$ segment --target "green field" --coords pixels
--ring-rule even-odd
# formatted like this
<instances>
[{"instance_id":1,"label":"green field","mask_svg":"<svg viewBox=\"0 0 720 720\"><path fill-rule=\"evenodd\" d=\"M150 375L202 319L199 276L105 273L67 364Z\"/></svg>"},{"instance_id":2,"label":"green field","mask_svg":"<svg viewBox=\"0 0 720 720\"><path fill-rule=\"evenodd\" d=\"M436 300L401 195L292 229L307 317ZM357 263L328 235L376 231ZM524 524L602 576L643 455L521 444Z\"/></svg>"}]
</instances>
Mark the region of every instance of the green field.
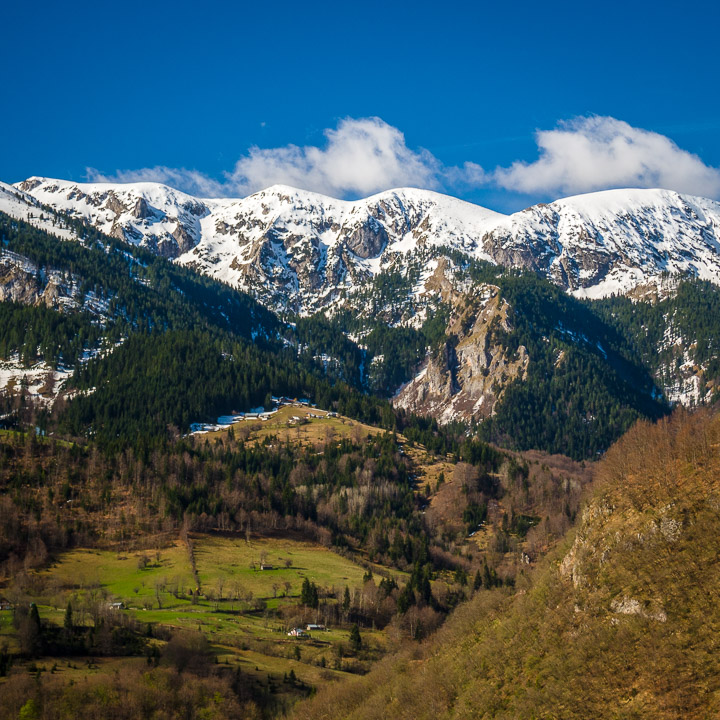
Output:
<instances>
[{"instance_id":1,"label":"green field","mask_svg":"<svg viewBox=\"0 0 720 720\"><path fill-rule=\"evenodd\" d=\"M245 539L214 536L199 536L191 539L200 582L200 602L220 601L234 610L240 608L242 598L252 592L252 598L262 599L270 603L276 598L298 596L303 580L307 578L323 588L342 590L348 585L351 589L361 586L365 568L317 544L289 539L252 538L249 543ZM151 551L146 550L121 553L102 550L77 549L64 553L49 567L39 573L49 594L62 599L57 607L64 607L67 592L99 593L108 601L123 601L129 609L159 609L157 599L159 595L161 608L173 608L189 604L196 585L190 563L189 549L185 543L177 541L174 545ZM272 565L272 569L260 570L261 563Z\"/></svg>"},{"instance_id":2,"label":"green field","mask_svg":"<svg viewBox=\"0 0 720 720\"><path fill-rule=\"evenodd\" d=\"M174 545L157 550L147 550L122 553L99 550L77 549L62 554L55 563L41 573L47 587L61 592L74 591L89 593L100 591L105 600L122 600L131 607L141 607L154 601L158 584L167 588L161 592L161 599L168 599L169 589L176 583L179 587L191 588L194 584L187 546L178 541ZM147 565L141 569L140 564L143 558L147 558Z\"/></svg>"},{"instance_id":3,"label":"green field","mask_svg":"<svg viewBox=\"0 0 720 720\"><path fill-rule=\"evenodd\" d=\"M154 627L200 631L208 638L219 662L237 666L260 679L279 678L293 670L296 676L313 685L345 674L337 671L347 669L349 626L331 627L299 639L287 636L288 628L324 620L315 611L299 606L300 589L306 577L324 591L341 594L346 586L352 591L361 587L366 570L360 565L313 542L281 538L196 535L189 538L200 582L198 593L187 542L179 540L161 549L121 552L78 548L61 554L51 565L36 574L40 588L35 598L42 618L61 626L68 601L73 604L75 623L91 623L92 607L107 607L110 602L123 602L122 612ZM388 646L383 632L364 628L362 634L367 657L376 657ZM11 611L0 612L0 640L15 648ZM71 669L63 659L40 659L40 664L59 663L65 673ZM260 569L261 562L273 569Z\"/></svg>"},{"instance_id":4,"label":"green field","mask_svg":"<svg viewBox=\"0 0 720 720\"><path fill-rule=\"evenodd\" d=\"M203 591L212 591L216 597L221 587L225 596L239 588L252 592L254 596L269 599L286 593L285 582L290 583L288 594L298 596L305 577L322 587L343 589L346 585L353 588L361 585L365 569L319 545L285 539L252 539L249 543L242 539L215 537L203 537L195 543L195 557ZM271 565L273 569L259 570L261 562Z\"/></svg>"}]
</instances>

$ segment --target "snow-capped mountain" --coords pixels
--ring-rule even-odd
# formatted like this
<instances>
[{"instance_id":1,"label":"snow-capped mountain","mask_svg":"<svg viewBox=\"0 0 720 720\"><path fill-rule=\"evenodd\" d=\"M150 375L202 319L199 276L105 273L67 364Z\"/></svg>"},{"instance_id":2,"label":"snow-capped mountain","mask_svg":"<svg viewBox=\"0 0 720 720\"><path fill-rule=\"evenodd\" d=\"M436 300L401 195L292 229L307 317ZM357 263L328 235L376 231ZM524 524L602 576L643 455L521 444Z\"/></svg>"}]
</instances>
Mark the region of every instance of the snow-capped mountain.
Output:
<instances>
[{"instance_id":1,"label":"snow-capped mountain","mask_svg":"<svg viewBox=\"0 0 720 720\"><path fill-rule=\"evenodd\" d=\"M663 190L614 190L568 198L506 216L432 191L405 189L387 191L359 201L343 201L283 186L275 186L242 199L199 199L155 183L111 184L79 183L31 177L16 187L44 204L83 218L105 232L152 249L211 276L252 293L270 307L308 314L351 296L385 268L405 269L412 263L422 269L414 293L421 294L443 248L455 249L475 258L505 265L534 269L576 296L598 297L652 283L663 273L683 273L720 283L720 203Z\"/></svg>"},{"instance_id":2,"label":"snow-capped mountain","mask_svg":"<svg viewBox=\"0 0 720 720\"><path fill-rule=\"evenodd\" d=\"M32 178L15 186L20 190L51 208L83 219L108 235L148 248L166 257L176 257L200 242L200 220L211 212L205 203L172 188L154 183L114 184L76 184L58 180Z\"/></svg>"},{"instance_id":3,"label":"snow-capped mountain","mask_svg":"<svg viewBox=\"0 0 720 720\"><path fill-rule=\"evenodd\" d=\"M73 233L65 227L62 219L53 212L44 208L38 200L15 186L0 181L0 211L10 216L24 221L64 239L71 239L75 237Z\"/></svg>"},{"instance_id":4,"label":"snow-capped mountain","mask_svg":"<svg viewBox=\"0 0 720 720\"><path fill-rule=\"evenodd\" d=\"M686 274L720 284L720 203L665 190L624 189L592 193L559 200L547 205L537 205L504 218L482 241L483 249L500 264L527 267L538 271L560 286L580 297L601 297L616 293L625 293L663 273Z\"/></svg>"},{"instance_id":5,"label":"snow-capped mountain","mask_svg":"<svg viewBox=\"0 0 720 720\"><path fill-rule=\"evenodd\" d=\"M143 256L134 266L138 285L153 284L157 270L169 281L161 286L186 297L166 274L186 274L118 242L98 241L76 217L128 243L139 245L251 293L269 308L304 313L344 307L368 323L355 323L351 340L362 344L348 366L374 390L393 395L396 406L446 420L483 421L503 412L509 385L525 382L550 394L552 389L541 384L557 369L565 377L607 364L610 373L597 375L602 397L621 404L616 387L632 396L632 407L653 414L661 396L695 405L711 397L720 383L711 362L715 351L694 319L706 301L696 301L693 291L715 297L705 286L677 282L683 273L720 283L720 203L661 190L619 190L568 198L506 216L435 192L407 189L389 191L358 201L341 201L278 185L243 199L198 199L158 184L79 184L33 177L15 186L0 184L0 210L60 237L88 243L87 251ZM133 295L133 287L92 281L63 263L64 252L55 257L59 265L34 257L31 246L14 245L2 236L0 244L0 298L64 311L89 310L99 324L123 307L118 288ZM537 318L533 315L539 302L533 279L509 277L466 263L465 258L535 270L574 295L591 298L618 292L656 300L615 323L570 300L550 291ZM211 311L234 329L253 303L241 295L233 318L226 316L227 290L206 282L192 300L207 312L204 293L217 292ZM419 325L437 309L440 322L424 325L416 340L411 332L372 336L378 322ZM303 331L317 358L327 358L323 331L311 323ZM434 336L429 355L413 343ZM633 334L625 345L612 339L626 329ZM585 409L585 421L608 414ZM506 297L506 281L520 292ZM145 273L145 260L160 269ZM4 227L12 234L12 223L4 219ZM680 288L695 287L680 298Z\"/></svg>"}]
</instances>

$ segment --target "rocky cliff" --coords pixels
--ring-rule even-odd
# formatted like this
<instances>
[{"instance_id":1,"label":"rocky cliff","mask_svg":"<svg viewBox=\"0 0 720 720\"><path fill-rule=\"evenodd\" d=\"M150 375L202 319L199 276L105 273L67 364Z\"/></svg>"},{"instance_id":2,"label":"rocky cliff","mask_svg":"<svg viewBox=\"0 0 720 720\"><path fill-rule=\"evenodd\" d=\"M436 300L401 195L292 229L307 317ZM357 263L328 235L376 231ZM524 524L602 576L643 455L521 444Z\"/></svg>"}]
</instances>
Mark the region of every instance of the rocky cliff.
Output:
<instances>
[{"instance_id":1,"label":"rocky cliff","mask_svg":"<svg viewBox=\"0 0 720 720\"><path fill-rule=\"evenodd\" d=\"M450 304L451 312L446 333L446 339L441 348L428 357L418 375L400 390L393 401L395 406L420 414L435 417L440 422L480 420L491 415L506 386L513 381L525 378L530 359L523 345L511 356L503 344L501 335L512 330L508 317L509 307L496 286L483 284L466 293L456 292L448 276L448 263L441 261L425 285L428 291L437 291L443 301Z\"/></svg>"}]
</instances>

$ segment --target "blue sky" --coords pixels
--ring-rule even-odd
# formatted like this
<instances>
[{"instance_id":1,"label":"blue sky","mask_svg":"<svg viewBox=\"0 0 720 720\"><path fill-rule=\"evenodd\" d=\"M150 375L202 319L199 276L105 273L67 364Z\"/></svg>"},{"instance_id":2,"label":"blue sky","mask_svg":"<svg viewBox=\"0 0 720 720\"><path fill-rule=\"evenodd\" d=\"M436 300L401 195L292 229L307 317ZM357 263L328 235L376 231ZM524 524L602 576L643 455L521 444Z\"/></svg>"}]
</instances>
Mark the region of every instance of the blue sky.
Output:
<instances>
[{"instance_id":1,"label":"blue sky","mask_svg":"<svg viewBox=\"0 0 720 720\"><path fill-rule=\"evenodd\" d=\"M270 182L285 182L351 198L398 184L429 186L503 211L577 192L627 185L657 185L720 198L720 112L717 3L671 4L642 2L446 3L205 3L165 2L8 4L3 11L5 31L0 51L3 75L0 121L0 178L13 183L34 174L72 179L159 179L201 194L244 194Z\"/></svg>"}]
</instances>

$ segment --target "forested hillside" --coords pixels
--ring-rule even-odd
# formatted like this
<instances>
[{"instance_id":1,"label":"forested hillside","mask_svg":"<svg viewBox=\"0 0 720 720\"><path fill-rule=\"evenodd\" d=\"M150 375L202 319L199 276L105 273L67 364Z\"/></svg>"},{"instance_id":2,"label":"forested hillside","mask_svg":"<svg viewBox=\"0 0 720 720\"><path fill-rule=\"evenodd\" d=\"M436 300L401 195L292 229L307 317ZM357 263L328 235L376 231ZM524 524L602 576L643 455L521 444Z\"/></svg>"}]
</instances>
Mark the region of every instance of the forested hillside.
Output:
<instances>
[{"instance_id":1,"label":"forested hillside","mask_svg":"<svg viewBox=\"0 0 720 720\"><path fill-rule=\"evenodd\" d=\"M407 305L420 268L379 273L353 301L361 300L362 310L338 309L329 316L280 319L246 295L66 217L62 221L78 240L61 240L30 224L2 215L0 229L6 272L5 297L18 299L1 303L0 357L27 366L42 361L49 368L75 369L71 378L53 381L58 399L36 411L19 413L17 405L31 401L28 394L2 397L6 425L31 420L43 428L93 438L114 449L126 442L151 444L166 437L170 426L184 433L192 422L208 421L221 414L264 405L271 395L304 396L330 409L389 428L406 426L414 406L395 414L385 402L427 362L439 363L450 393L459 393L454 356L463 331L482 313L482 288L495 287L507 309L507 327L490 326L486 333L494 348L478 348L478 354L501 351L508 360L526 356L528 366L522 380L502 374L490 377L493 392L499 399L490 413L456 419L475 424L481 439L520 450L536 448L580 458L595 458L639 417L657 418L668 410L668 400L710 401L720 378L714 339L720 331L720 293L712 284L684 280L657 302L612 298L602 301L578 301L534 273L513 271L470 259L458 251L446 251L445 261L453 266L452 282L462 289L426 295L424 307ZM460 309L464 313L461 330L449 330Z\"/></svg>"},{"instance_id":2,"label":"forested hillside","mask_svg":"<svg viewBox=\"0 0 720 720\"><path fill-rule=\"evenodd\" d=\"M622 336L631 355L640 359L673 401L694 404L713 402L717 399L720 382L720 363L718 356L720 329L720 293L716 285L706 282L675 277L667 279L667 288L662 296L635 303L627 297L615 297L589 304L594 313L602 318Z\"/></svg>"},{"instance_id":3,"label":"forested hillside","mask_svg":"<svg viewBox=\"0 0 720 720\"><path fill-rule=\"evenodd\" d=\"M346 413L379 423L382 419L382 403L358 392L341 380L346 377L357 389L361 383L357 367L341 355L338 366L325 367L318 355L318 343L332 352L349 343L351 358L360 352L335 328L326 339L302 328L296 333L246 295L140 249L100 234L76 221L69 221L83 242L61 241L26 223L0 215L0 229L3 248L26 261L24 282L42 287L59 274L68 286L66 302L49 308L40 299L34 306L16 302L1 302L0 350L4 359L16 355L24 366L40 360L51 366L75 367L75 374L52 414L64 431L118 447L152 443L167 436L168 424L186 432L190 423L213 419L223 413L262 405L270 394L312 397ZM8 408L17 404L13 399L4 398ZM45 415L40 425L49 429ZM384 418L391 427L395 420Z\"/></svg>"},{"instance_id":4,"label":"forested hillside","mask_svg":"<svg viewBox=\"0 0 720 720\"><path fill-rule=\"evenodd\" d=\"M720 421L716 414L679 412L657 424L638 423L607 455L599 467L596 494L582 514L582 520L563 545L518 585L520 593L481 590L435 635L422 645L385 660L372 672L352 686L326 690L294 713L296 718L565 718L709 718L720 712L720 691L717 646L720 567L717 562L720 521L717 504Z\"/></svg>"},{"instance_id":5,"label":"forested hillside","mask_svg":"<svg viewBox=\"0 0 720 720\"><path fill-rule=\"evenodd\" d=\"M639 417L658 417L666 411L666 406L656 395L654 379L633 353L627 338L595 313L593 303L583 304L532 273L500 269L485 263L473 262L466 265L466 272L475 285L486 283L498 287L500 295L508 304L511 331L493 330L493 339L511 357L516 356L521 346L529 357L526 379L509 384L492 417L481 425L480 432L483 438L521 449L539 447L576 458L593 457L604 450Z\"/></svg>"},{"instance_id":6,"label":"forested hillside","mask_svg":"<svg viewBox=\"0 0 720 720\"><path fill-rule=\"evenodd\" d=\"M28 281L46 285L53 270L60 273L69 286L69 297L74 301L69 308L58 305L56 309L77 312L106 326L106 333L113 341L137 330L187 329L191 327L215 327L248 338L254 333L272 334L278 327L277 317L245 294L171 263L147 251L102 234L76 220L68 219L67 224L82 241L61 240L27 223L0 213L0 238L2 248L28 260L33 265L34 274ZM77 358L65 358L66 363Z\"/></svg>"}]
</instances>

